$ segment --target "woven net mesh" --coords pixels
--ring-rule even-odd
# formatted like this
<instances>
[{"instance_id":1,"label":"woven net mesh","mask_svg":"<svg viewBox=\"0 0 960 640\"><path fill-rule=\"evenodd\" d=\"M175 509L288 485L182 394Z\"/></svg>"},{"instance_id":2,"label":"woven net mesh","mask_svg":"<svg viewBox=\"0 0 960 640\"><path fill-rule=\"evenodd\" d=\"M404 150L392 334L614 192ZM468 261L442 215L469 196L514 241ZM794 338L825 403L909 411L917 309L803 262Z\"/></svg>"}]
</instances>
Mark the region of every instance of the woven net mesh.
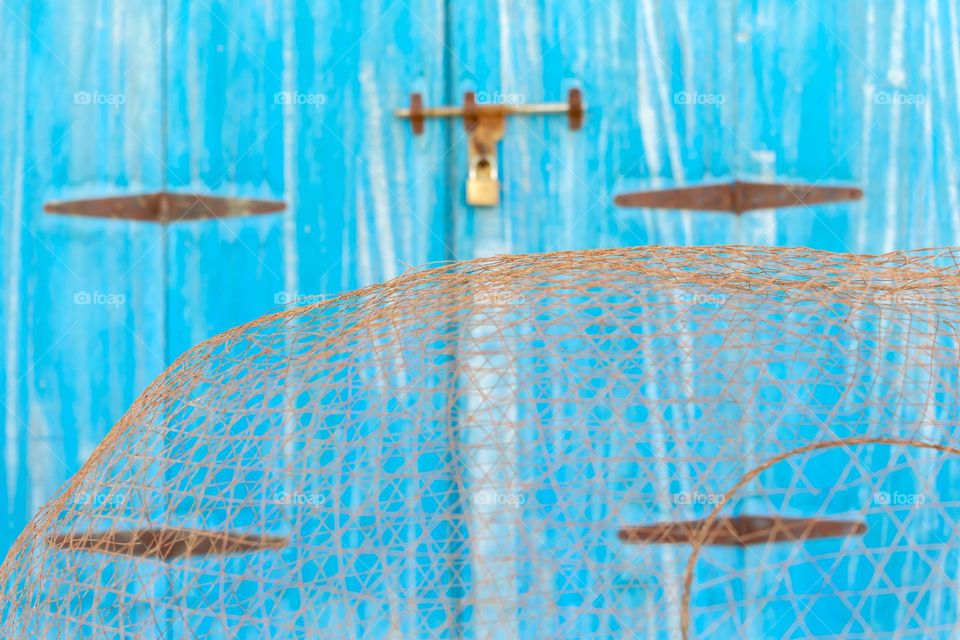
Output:
<instances>
[{"instance_id":1,"label":"woven net mesh","mask_svg":"<svg viewBox=\"0 0 960 640\"><path fill-rule=\"evenodd\" d=\"M913 252L867 257L787 248L651 248L500 257L423 270L316 305L269 316L221 335L187 352L142 395L77 474L28 526L0 569L0 635L6 638L162 638L813 637L955 637L960 627L960 461L960 368L959 250Z\"/></svg>"}]
</instances>

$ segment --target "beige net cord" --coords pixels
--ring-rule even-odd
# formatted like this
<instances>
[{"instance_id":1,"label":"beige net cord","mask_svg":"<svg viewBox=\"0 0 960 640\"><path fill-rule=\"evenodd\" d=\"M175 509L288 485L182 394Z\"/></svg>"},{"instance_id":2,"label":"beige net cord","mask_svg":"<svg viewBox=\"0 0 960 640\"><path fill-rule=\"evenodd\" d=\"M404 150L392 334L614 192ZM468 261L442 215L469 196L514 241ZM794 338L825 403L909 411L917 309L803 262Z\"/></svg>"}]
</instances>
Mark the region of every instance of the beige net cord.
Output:
<instances>
[{"instance_id":1,"label":"beige net cord","mask_svg":"<svg viewBox=\"0 0 960 640\"><path fill-rule=\"evenodd\" d=\"M800 249L735 247L683 248L653 247L489 258L423 270L322 303L260 318L202 343L182 356L143 393L58 496L41 509L0 566L0 638L575 638L954 637L960 630L960 458L948 454L960 449L960 269L954 248L859 257Z\"/></svg>"},{"instance_id":2,"label":"beige net cord","mask_svg":"<svg viewBox=\"0 0 960 640\"><path fill-rule=\"evenodd\" d=\"M956 455L960 455L960 448L900 438L858 437L831 442L819 442L782 453L751 470L728 489L708 516L692 530L690 542L692 549L685 571L681 614L681 628L683 638L688 638L690 633L690 602L696 562L726 502L730 500L749 483L766 470L788 458L819 450L870 444L881 445L895 445L925 449ZM776 538L779 529L784 527L775 520L764 534L766 538ZM793 533L793 537L801 540L810 536L812 527L808 526L802 534Z\"/></svg>"}]
</instances>

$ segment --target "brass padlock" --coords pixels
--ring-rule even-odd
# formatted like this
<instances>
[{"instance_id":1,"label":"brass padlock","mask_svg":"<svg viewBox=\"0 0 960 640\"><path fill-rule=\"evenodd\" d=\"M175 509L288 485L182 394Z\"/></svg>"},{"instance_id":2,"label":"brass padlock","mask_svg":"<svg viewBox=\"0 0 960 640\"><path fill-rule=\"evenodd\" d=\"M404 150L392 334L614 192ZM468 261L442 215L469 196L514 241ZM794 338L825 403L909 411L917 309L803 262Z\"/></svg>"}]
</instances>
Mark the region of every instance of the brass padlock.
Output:
<instances>
[{"instance_id":1,"label":"brass padlock","mask_svg":"<svg viewBox=\"0 0 960 640\"><path fill-rule=\"evenodd\" d=\"M474 115L464 120L470 135L468 147L468 174L466 194L467 204L474 206L495 206L499 204L500 190L497 162L497 147L505 132L505 117L501 111L493 111L476 113L475 106L473 110Z\"/></svg>"},{"instance_id":2,"label":"brass padlock","mask_svg":"<svg viewBox=\"0 0 960 640\"><path fill-rule=\"evenodd\" d=\"M467 183L466 197L468 205L477 206L496 206L499 202L500 183L497 177L496 156L490 157L489 155L471 154Z\"/></svg>"}]
</instances>

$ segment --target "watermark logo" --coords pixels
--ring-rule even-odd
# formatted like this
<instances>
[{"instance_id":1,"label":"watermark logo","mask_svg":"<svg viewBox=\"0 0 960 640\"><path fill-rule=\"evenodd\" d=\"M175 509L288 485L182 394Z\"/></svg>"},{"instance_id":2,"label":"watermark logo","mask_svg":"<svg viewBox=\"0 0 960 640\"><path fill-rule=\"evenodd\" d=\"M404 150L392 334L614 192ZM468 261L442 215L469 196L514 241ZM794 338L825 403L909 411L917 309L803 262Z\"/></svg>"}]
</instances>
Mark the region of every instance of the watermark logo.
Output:
<instances>
[{"instance_id":1,"label":"watermark logo","mask_svg":"<svg viewBox=\"0 0 960 640\"><path fill-rule=\"evenodd\" d=\"M73 97L74 103L78 105L109 106L119 109L119 107L125 104L126 100L125 94L119 93L106 93L83 91L74 93Z\"/></svg>"},{"instance_id":2,"label":"watermark logo","mask_svg":"<svg viewBox=\"0 0 960 640\"><path fill-rule=\"evenodd\" d=\"M282 291L274 293L274 304L281 305L303 306L326 301L333 298L333 295L324 293L316 294L305 294L295 291Z\"/></svg>"},{"instance_id":3,"label":"watermark logo","mask_svg":"<svg viewBox=\"0 0 960 640\"><path fill-rule=\"evenodd\" d=\"M126 300L125 295L120 293L107 293L96 291L77 291L72 298L75 305L86 305L109 306L117 308L125 304Z\"/></svg>"},{"instance_id":4,"label":"watermark logo","mask_svg":"<svg viewBox=\"0 0 960 640\"><path fill-rule=\"evenodd\" d=\"M82 492L74 496L74 502L78 505L105 506L122 506L126 501L126 496L121 493L100 493Z\"/></svg>"},{"instance_id":5,"label":"watermark logo","mask_svg":"<svg viewBox=\"0 0 960 640\"><path fill-rule=\"evenodd\" d=\"M325 498L322 494L298 492L279 492L276 497L277 502L284 505L301 506L316 506L325 503Z\"/></svg>"},{"instance_id":6,"label":"watermark logo","mask_svg":"<svg viewBox=\"0 0 960 640\"><path fill-rule=\"evenodd\" d=\"M687 105L710 106L718 107L722 105L726 102L726 95L721 93L702 93L694 91L681 91L674 93L673 97L674 103L678 105Z\"/></svg>"},{"instance_id":7,"label":"watermark logo","mask_svg":"<svg viewBox=\"0 0 960 640\"><path fill-rule=\"evenodd\" d=\"M927 100L927 95L920 93L905 93L897 91L879 91L874 94L874 103L880 105L899 105L918 106L926 104Z\"/></svg>"},{"instance_id":8,"label":"watermark logo","mask_svg":"<svg viewBox=\"0 0 960 640\"><path fill-rule=\"evenodd\" d=\"M674 295L672 299L674 304L699 305L704 305L721 306L725 303L727 299L726 295L717 293L679 293Z\"/></svg>"},{"instance_id":9,"label":"watermark logo","mask_svg":"<svg viewBox=\"0 0 960 640\"><path fill-rule=\"evenodd\" d=\"M326 96L322 93L282 91L274 94L274 103L280 105L310 106L316 108L318 108L327 102Z\"/></svg>"},{"instance_id":10,"label":"watermark logo","mask_svg":"<svg viewBox=\"0 0 960 640\"><path fill-rule=\"evenodd\" d=\"M919 292L913 291L891 291L879 293L873 297L876 304L884 304L898 306L908 306L912 305L925 304L927 300L925 295Z\"/></svg>"},{"instance_id":11,"label":"watermark logo","mask_svg":"<svg viewBox=\"0 0 960 640\"><path fill-rule=\"evenodd\" d=\"M479 305L502 306L512 306L523 305L526 301L524 296L508 291L477 291L473 297L475 303Z\"/></svg>"},{"instance_id":12,"label":"watermark logo","mask_svg":"<svg viewBox=\"0 0 960 640\"><path fill-rule=\"evenodd\" d=\"M477 492L473 497L473 503L477 505L490 505L509 506L517 508L526 503L526 495L519 493L507 493L491 490Z\"/></svg>"},{"instance_id":13,"label":"watermark logo","mask_svg":"<svg viewBox=\"0 0 960 640\"><path fill-rule=\"evenodd\" d=\"M681 492L673 495L673 501L675 505L703 505L705 506L723 504L725 500L724 494L719 494L696 492Z\"/></svg>"},{"instance_id":14,"label":"watermark logo","mask_svg":"<svg viewBox=\"0 0 960 640\"><path fill-rule=\"evenodd\" d=\"M526 103L526 95L518 93L504 93L497 91L492 92L480 91L475 94L475 100L477 104L510 105L520 105Z\"/></svg>"},{"instance_id":15,"label":"watermark logo","mask_svg":"<svg viewBox=\"0 0 960 640\"><path fill-rule=\"evenodd\" d=\"M925 503L927 499L925 494L890 492L883 491L875 493L873 501L875 504L887 506L908 506L921 505Z\"/></svg>"}]
</instances>

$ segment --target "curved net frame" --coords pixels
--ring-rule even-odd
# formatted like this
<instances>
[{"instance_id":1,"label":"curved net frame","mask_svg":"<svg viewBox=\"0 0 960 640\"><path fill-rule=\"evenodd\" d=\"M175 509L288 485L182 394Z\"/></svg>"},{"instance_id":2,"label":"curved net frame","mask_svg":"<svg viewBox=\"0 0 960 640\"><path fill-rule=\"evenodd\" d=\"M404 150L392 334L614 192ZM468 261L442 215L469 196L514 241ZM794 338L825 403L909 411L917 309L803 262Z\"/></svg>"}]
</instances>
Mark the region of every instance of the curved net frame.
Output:
<instances>
[{"instance_id":1,"label":"curved net frame","mask_svg":"<svg viewBox=\"0 0 960 640\"><path fill-rule=\"evenodd\" d=\"M28 526L0 568L0 635L6 638L127 637L193 638L780 637L953 637L960 627L960 482L960 366L958 250L909 252L870 257L778 248L720 247L611 250L492 258L416 272L321 304L272 315L225 333L188 351L143 394L78 473Z\"/></svg>"}]
</instances>

